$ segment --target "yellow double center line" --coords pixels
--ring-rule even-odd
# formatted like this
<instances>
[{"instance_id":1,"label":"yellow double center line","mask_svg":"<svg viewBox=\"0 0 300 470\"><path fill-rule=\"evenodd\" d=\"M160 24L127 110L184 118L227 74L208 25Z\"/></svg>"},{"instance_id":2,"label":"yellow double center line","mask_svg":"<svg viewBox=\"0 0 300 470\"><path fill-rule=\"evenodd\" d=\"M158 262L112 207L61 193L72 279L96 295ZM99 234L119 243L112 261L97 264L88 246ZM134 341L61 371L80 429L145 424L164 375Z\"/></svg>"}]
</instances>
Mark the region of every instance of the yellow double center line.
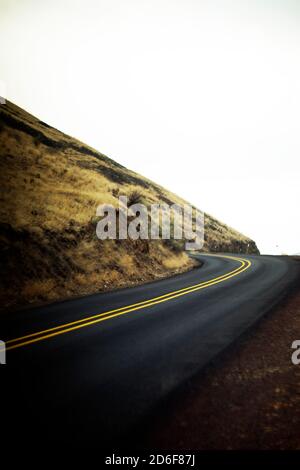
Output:
<instances>
[{"instance_id":1,"label":"yellow double center line","mask_svg":"<svg viewBox=\"0 0 300 470\"><path fill-rule=\"evenodd\" d=\"M240 263L239 267L221 276L184 288L156 297L123 307L90 316L74 321L39 331L6 341L7 346L6 350L10 350L22 347L60 335L101 322L119 316L135 311L146 308L189 294L198 290L206 288L229 279L240 274L251 266L251 261L245 259L233 257L225 255L212 255L232 259Z\"/></svg>"}]
</instances>

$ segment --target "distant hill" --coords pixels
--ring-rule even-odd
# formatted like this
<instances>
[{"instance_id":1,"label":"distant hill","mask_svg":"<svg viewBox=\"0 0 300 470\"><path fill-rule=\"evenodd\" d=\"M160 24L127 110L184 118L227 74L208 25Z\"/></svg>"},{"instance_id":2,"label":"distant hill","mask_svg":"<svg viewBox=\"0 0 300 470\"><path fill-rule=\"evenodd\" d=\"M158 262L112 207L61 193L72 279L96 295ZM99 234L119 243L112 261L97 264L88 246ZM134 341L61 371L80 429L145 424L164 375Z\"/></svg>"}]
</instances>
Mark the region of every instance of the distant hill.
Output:
<instances>
[{"instance_id":1,"label":"distant hill","mask_svg":"<svg viewBox=\"0 0 300 470\"><path fill-rule=\"evenodd\" d=\"M4 309L28 304L54 300L143 282L192 268L193 264L179 243L167 241L124 240L100 242L95 236L96 208L101 203L118 204L118 195L127 195L130 199L137 197L145 203L163 202L184 204L183 200L151 181L127 169L101 153L41 121L10 102L0 106L1 199L0 228L2 265L1 270L1 304ZM259 253L253 241L207 214L204 250Z\"/></svg>"}]
</instances>

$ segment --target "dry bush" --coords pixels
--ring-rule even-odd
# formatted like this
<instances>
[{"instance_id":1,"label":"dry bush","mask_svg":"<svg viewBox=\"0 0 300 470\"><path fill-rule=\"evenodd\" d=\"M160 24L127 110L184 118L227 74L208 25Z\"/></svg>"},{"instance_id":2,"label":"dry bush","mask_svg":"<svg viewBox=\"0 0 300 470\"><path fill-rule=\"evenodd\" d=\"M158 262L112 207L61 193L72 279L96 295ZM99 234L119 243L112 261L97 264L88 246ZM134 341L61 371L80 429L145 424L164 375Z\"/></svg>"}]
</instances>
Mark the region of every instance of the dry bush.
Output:
<instances>
[{"instance_id":1,"label":"dry bush","mask_svg":"<svg viewBox=\"0 0 300 470\"><path fill-rule=\"evenodd\" d=\"M37 299L47 299L50 292L54 289L55 285L55 283L54 279L48 279L40 280L34 279L36 280L31 280L26 282L22 290L22 295L29 301L31 301Z\"/></svg>"},{"instance_id":2,"label":"dry bush","mask_svg":"<svg viewBox=\"0 0 300 470\"><path fill-rule=\"evenodd\" d=\"M135 190L128 195L128 206L135 204L143 203L143 195L141 191Z\"/></svg>"}]
</instances>

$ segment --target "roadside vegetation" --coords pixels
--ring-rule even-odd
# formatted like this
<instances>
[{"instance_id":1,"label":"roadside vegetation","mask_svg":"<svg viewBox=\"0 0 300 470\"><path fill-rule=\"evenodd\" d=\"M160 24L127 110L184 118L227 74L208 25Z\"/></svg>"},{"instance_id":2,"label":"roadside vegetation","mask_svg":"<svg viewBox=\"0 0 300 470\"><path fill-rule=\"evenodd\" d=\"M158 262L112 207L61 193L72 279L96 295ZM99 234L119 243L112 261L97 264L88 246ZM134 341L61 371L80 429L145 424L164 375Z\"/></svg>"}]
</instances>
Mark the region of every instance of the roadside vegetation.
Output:
<instances>
[{"instance_id":1,"label":"roadside vegetation","mask_svg":"<svg viewBox=\"0 0 300 470\"><path fill-rule=\"evenodd\" d=\"M0 106L1 201L0 220L1 254L2 258L0 299L2 309L7 309L135 284L166 276L192 268L195 262L190 259L177 241L148 241L144 240L100 241L96 238L95 227L97 222L96 207L103 203L118 206L118 195L127 195L130 203L142 202L148 204L165 202L183 204L183 200L147 179L130 171L104 155L42 122L11 103ZM206 219L205 250L219 251L258 252L255 243L246 237L207 215Z\"/></svg>"}]
</instances>

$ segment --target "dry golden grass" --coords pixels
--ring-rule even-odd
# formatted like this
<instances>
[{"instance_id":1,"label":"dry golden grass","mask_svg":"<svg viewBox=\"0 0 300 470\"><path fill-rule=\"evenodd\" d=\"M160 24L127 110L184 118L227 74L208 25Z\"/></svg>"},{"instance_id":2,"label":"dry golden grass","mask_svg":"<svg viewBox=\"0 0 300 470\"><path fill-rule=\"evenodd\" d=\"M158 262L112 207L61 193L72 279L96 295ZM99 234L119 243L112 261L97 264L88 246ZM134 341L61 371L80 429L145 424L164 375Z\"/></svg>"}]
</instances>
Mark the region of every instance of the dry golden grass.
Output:
<instances>
[{"instance_id":1,"label":"dry golden grass","mask_svg":"<svg viewBox=\"0 0 300 470\"><path fill-rule=\"evenodd\" d=\"M29 299L36 298L40 298L42 299L49 296L50 292L55 288L55 283L54 279L45 279L41 280L33 279L35 280L30 280L26 281L22 290L22 296Z\"/></svg>"},{"instance_id":2,"label":"dry golden grass","mask_svg":"<svg viewBox=\"0 0 300 470\"><path fill-rule=\"evenodd\" d=\"M114 241L100 242L95 235L96 207L103 203L118 206L118 195L126 195L130 198L136 192L145 204L166 202L183 205L185 201L152 182L124 168L95 150L43 123L11 103L0 106L0 181L1 185L0 234L4 260L1 283L1 297L3 309L28 303L55 299L143 282L191 268L193 263L184 252L163 242L127 241L118 243ZM242 247L249 242L247 238L207 215L207 224L205 249L227 249L232 252L233 242Z\"/></svg>"},{"instance_id":3,"label":"dry golden grass","mask_svg":"<svg viewBox=\"0 0 300 470\"><path fill-rule=\"evenodd\" d=\"M163 266L167 269L175 270L180 268L181 267L186 265L187 263L187 261L184 255L184 253L179 253L181 254L173 255L172 255L167 258L163 260Z\"/></svg>"}]
</instances>

